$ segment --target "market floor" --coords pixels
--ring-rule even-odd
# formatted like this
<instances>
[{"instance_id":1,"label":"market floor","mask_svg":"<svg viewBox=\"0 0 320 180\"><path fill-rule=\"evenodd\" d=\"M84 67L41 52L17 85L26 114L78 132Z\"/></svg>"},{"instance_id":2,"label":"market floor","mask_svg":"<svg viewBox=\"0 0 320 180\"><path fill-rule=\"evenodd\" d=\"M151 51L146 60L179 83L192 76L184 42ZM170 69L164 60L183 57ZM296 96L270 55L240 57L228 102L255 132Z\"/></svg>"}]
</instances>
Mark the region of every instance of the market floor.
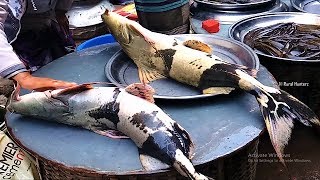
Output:
<instances>
[{"instance_id":1,"label":"market floor","mask_svg":"<svg viewBox=\"0 0 320 180\"><path fill-rule=\"evenodd\" d=\"M291 175L292 175L292 179L301 180L320 180L320 133L317 134L313 129L301 126L297 126L293 131L292 137L284 153L284 158L285 160ZM275 153L271 144L269 136L265 132L260 139L259 150L259 157L256 176L256 180L284 180L288 179L288 174L284 167L279 163L277 158L274 158Z\"/></svg>"}]
</instances>

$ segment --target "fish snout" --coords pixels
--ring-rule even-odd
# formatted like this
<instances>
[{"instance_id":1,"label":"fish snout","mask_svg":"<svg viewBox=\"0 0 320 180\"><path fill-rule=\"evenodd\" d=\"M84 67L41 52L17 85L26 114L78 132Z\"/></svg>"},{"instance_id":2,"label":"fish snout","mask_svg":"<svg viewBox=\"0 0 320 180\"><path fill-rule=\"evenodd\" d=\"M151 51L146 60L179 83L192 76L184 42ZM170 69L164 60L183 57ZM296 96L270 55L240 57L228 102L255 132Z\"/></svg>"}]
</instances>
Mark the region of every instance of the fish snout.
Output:
<instances>
[{"instance_id":1,"label":"fish snout","mask_svg":"<svg viewBox=\"0 0 320 180\"><path fill-rule=\"evenodd\" d=\"M5 109L9 112L14 112L14 107L13 103L15 103L11 100L13 99L9 99L7 102L7 103L4 108Z\"/></svg>"}]
</instances>

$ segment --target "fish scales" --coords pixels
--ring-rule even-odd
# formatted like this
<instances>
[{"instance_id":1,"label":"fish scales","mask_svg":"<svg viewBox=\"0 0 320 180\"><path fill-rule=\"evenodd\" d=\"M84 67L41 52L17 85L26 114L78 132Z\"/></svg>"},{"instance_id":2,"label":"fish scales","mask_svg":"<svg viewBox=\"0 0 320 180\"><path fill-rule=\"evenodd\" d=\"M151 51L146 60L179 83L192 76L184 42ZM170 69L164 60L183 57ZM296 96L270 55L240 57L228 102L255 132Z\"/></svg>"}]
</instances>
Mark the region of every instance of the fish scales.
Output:
<instances>
[{"instance_id":1,"label":"fish scales","mask_svg":"<svg viewBox=\"0 0 320 180\"><path fill-rule=\"evenodd\" d=\"M189 54L183 53L185 51L181 50L183 51L177 51L175 55L174 56L174 60L172 64L172 67L170 71L170 77L171 77L181 82L190 84L194 86L198 87L204 71L208 69L217 63L218 62L214 60L214 57L210 57L206 56L207 55L196 50L192 50L193 52ZM182 72L193 72L191 73L180 73ZM180 48L185 48L184 46Z\"/></svg>"},{"instance_id":2,"label":"fish scales","mask_svg":"<svg viewBox=\"0 0 320 180\"><path fill-rule=\"evenodd\" d=\"M284 91L271 87L265 86L252 76L256 76L256 70L236 64L226 62L215 56L210 53L210 46L196 40L192 40L191 37L185 42L180 41L173 36L157 33L144 28L139 24L115 13L107 11L101 16L112 34L122 47L123 51L132 59L137 66L140 80L145 83L162 78L169 77L180 82L197 87L205 93L214 94L229 94L234 88L239 88L255 96L258 103L274 148L281 162L285 165L283 157L283 151L290 138L294 122L299 122L305 125L320 128L320 120L310 108L294 97ZM278 31L286 31L289 29L282 29Z\"/></svg>"},{"instance_id":3,"label":"fish scales","mask_svg":"<svg viewBox=\"0 0 320 180\"><path fill-rule=\"evenodd\" d=\"M13 112L42 119L81 127L103 135L110 129L117 130L132 139L138 148L142 165L148 170L152 169L157 170L167 168L171 166L175 167L181 174L192 179L210 179L196 172L190 160L193 156L193 143L188 132L181 127L177 122L172 119L155 104L131 94L125 89L110 87L84 88L88 85L80 85L67 90L57 90L41 92L35 92L24 95L18 99L12 98L8 104L7 109ZM130 91L133 89L137 90L146 85L140 85L136 88L130 84ZM157 161L151 160L153 157Z\"/></svg>"}]
</instances>

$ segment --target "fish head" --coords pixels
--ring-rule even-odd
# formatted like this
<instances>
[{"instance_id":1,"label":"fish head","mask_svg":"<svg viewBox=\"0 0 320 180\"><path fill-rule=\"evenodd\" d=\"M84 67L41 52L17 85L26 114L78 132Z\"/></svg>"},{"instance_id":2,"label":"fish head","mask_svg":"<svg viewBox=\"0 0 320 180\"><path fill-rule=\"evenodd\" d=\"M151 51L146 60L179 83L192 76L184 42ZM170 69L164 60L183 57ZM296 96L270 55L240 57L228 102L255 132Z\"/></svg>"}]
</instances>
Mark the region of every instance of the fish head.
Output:
<instances>
[{"instance_id":1,"label":"fish head","mask_svg":"<svg viewBox=\"0 0 320 180\"><path fill-rule=\"evenodd\" d=\"M22 115L38 117L43 118L48 118L52 116L57 116L60 114L64 114L62 113L66 111L66 105L62 102L57 99L51 97L51 90L47 90L49 91L39 92L34 92L20 96L14 95L15 91L8 102L6 107L8 111L15 113L21 114Z\"/></svg>"},{"instance_id":2,"label":"fish head","mask_svg":"<svg viewBox=\"0 0 320 180\"><path fill-rule=\"evenodd\" d=\"M134 21L128 19L116 13L107 10L102 16L103 21L105 22L110 32L118 42L121 46L123 50L134 62L138 67L143 67L149 69L156 69L160 74L164 74L165 67L165 63L162 57L156 54L157 50L166 49L173 44L174 44L175 40L174 38L160 33L153 32L143 27L138 23Z\"/></svg>"},{"instance_id":3,"label":"fish head","mask_svg":"<svg viewBox=\"0 0 320 180\"><path fill-rule=\"evenodd\" d=\"M144 29L139 28L139 24L136 22L128 19L116 13L106 10L104 14L102 14L102 18L103 20L106 24L110 32L115 38L121 46L127 46L132 45L132 44L136 38L140 36L142 32L139 32Z\"/></svg>"}]
</instances>

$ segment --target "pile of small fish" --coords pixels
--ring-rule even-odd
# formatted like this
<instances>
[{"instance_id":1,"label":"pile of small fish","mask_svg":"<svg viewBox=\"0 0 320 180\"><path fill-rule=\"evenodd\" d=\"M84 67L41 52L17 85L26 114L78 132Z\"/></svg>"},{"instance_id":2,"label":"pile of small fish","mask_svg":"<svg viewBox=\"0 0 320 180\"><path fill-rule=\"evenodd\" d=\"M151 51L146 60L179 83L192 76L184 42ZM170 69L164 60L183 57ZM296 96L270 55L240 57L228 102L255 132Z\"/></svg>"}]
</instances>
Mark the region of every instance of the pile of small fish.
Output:
<instances>
[{"instance_id":1,"label":"pile of small fish","mask_svg":"<svg viewBox=\"0 0 320 180\"><path fill-rule=\"evenodd\" d=\"M258 28L251 31L244 37L244 43L248 45L252 48L260 51L268 55L271 55L276 57L293 59L296 60L320 60L320 26L314 25L297 24L291 22L289 23L281 23L265 27Z\"/></svg>"}]
</instances>

